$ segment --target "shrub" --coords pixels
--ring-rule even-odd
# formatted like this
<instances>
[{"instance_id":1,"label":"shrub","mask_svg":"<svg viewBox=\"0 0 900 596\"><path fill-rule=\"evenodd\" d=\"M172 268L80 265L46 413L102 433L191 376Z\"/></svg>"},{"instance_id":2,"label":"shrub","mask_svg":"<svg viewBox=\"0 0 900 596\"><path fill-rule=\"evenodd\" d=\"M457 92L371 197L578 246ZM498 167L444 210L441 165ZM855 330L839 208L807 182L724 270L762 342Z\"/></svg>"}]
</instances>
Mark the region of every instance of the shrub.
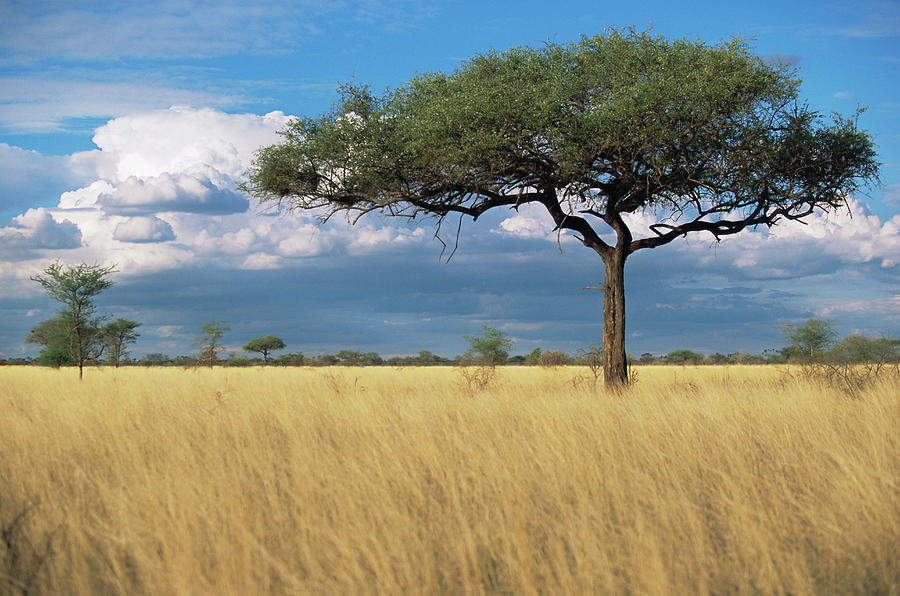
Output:
<instances>
[{"instance_id":1,"label":"shrub","mask_svg":"<svg viewBox=\"0 0 900 596\"><path fill-rule=\"evenodd\" d=\"M572 363L572 359L569 355L562 351L556 350L543 352L537 357L537 364L542 367L549 368L569 365Z\"/></svg>"},{"instance_id":2,"label":"shrub","mask_svg":"<svg viewBox=\"0 0 900 596\"><path fill-rule=\"evenodd\" d=\"M861 391L880 379L889 377L900 378L900 341L885 338L873 339L861 334L846 337L829 350L805 359L800 366L801 374L808 379L836 388L853 397L858 397Z\"/></svg>"}]
</instances>

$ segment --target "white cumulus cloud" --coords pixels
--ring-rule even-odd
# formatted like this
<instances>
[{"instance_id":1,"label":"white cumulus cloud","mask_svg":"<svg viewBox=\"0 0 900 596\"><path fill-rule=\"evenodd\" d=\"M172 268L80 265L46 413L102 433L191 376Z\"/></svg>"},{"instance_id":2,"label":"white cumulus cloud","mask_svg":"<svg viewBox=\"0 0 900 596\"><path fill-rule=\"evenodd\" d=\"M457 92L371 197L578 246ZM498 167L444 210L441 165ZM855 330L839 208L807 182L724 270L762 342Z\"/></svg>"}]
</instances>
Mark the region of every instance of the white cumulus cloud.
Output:
<instances>
[{"instance_id":1,"label":"white cumulus cloud","mask_svg":"<svg viewBox=\"0 0 900 596\"><path fill-rule=\"evenodd\" d=\"M717 249L719 257L731 258L735 266L762 274L772 272L775 277L802 273L807 266L827 260L835 266L872 263L884 268L892 268L900 265L900 215L885 221L869 212L868 208L858 200L850 199L848 203L849 210L841 210L831 213L820 213L806 218L803 222L785 221L770 229L751 230L723 240Z\"/></svg>"},{"instance_id":2,"label":"white cumulus cloud","mask_svg":"<svg viewBox=\"0 0 900 596\"><path fill-rule=\"evenodd\" d=\"M76 224L67 220L57 221L49 210L42 208L30 209L21 215L14 217L8 226L0 229L0 244L5 252L11 249L69 249L81 246L82 233Z\"/></svg>"},{"instance_id":3,"label":"white cumulus cloud","mask_svg":"<svg viewBox=\"0 0 900 596\"><path fill-rule=\"evenodd\" d=\"M553 221L543 207L531 204L526 204L519 207L513 215L502 220L499 224L499 228L492 231L500 236L523 238L557 238L553 230Z\"/></svg>"},{"instance_id":4,"label":"white cumulus cloud","mask_svg":"<svg viewBox=\"0 0 900 596\"><path fill-rule=\"evenodd\" d=\"M829 213L819 212L800 221L783 221L771 228L748 229L734 236L725 236L717 243L711 234L690 234L684 239L676 239L666 250L674 249L696 255L699 264L725 260L754 277L786 278L805 275L817 267L837 268L843 265L874 263L885 269L900 266L900 215L884 220L873 214L863 202L850 198L847 203L848 208ZM526 205L515 215L502 220L494 233L521 238L541 238L554 242L558 241L549 216L535 205ZM623 216L635 238L654 236L650 225L660 220L660 214L637 212ZM616 242L601 222L596 229L607 242Z\"/></svg>"},{"instance_id":5,"label":"white cumulus cloud","mask_svg":"<svg viewBox=\"0 0 900 596\"><path fill-rule=\"evenodd\" d=\"M266 239L250 231L261 217L249 211L250 201L236 192L236 184L249 166L255 149L279 141L277 133L290 119L280 111L262 116L251 114L228 114L217 110L176 107L119 117L96 129L95 139L98 149L51 161L58 168L69 168L70 173L58 177L88 182L83 186L57 193L55 206L29 210L13 218L0 232L5 250L4 259L35 270L48 259L61 258L65 261L118 263L124 273L197 264L213 245L220 254L223 243L250 234L257 245L237 244L233 252L238 265L248 254L267 250ZM6 152L20 161L27 158L36 167L51 165L38 154L9 148Z\"/></svg>"},{"instance_id":6,"label":"white cumulus cloud","mask_svg":"<svg viewBox=\"0 0 900 596\"><path fill-rule=\"evenodd\" d=\"M204 176L221 188L239 178L248 167L253 154L259 147L277 142L280 138L276 133L292 119L281 112L273 112L263 116L251 114L229 114L210 108L199 109L175 106L166 110L157 110L116 118L96 130L93 140L106 160L101 175L116 181L124 181L132 177L140 179L157 177L166 174L191 174Z\"/></svg>"},{"instance_id":7,"label":"white cumulus cloud","mask_svg":"<svg viewBox=\"0 0 900 596\"><path fill-rule=\"evenodd\" d=\"M6 246L0 265L7 264L15 269L38 271L48 260L59 258L66 262L115 263L123 275L189 267L213 267L256 270L295 266L310 258L336 252L360 255L408 248L431 237L425 230L374 219L355 227L336 220L322 227L315 222L315 214L301 213L285 217L256 205L235 190L250 166L255 150L280 141L278 133L292 118L278 111L265 115L227 113L207 108L174 107L118 117L97 128L93 139L98 149L78 153L63 160L84 181L86 172L92 174L81 187L60 192L55 206L22 213L0 232Z\"/></svg>"},{"instance_id":8,"label":"white cumulus cloud","mask_svg":"<svg viewBox=\"0 0 900 596\"><path fill-rule=\"evenodd\" d=\"M548 237L553 227L545 220L534 217L522 215L516 215L505 219L500 223L501 233L505 235L523 238L543 238Z\"/></svg>"},{"instance_id":9,"label":"white cumulus cloud","mask_svg":"<svg viewBox=\"0 0 900 596\"><path fill-rule=\"evenodd\" d=\"M117 225L113 235L114 239L122 242L137 243L149 243L170 241L175 239L174 231L169 223L155 216L149 217L133 217Z\"/></svg>"},{"instance_id":10,"label":"white cumulus cloud","mask_svg":"<svg viewBox=\"0 0 900 596\"><path fill-rule=\"evenodd\" d=\"M249 206L249 200L226 188L220 188L208 179L189 174L172 175L166 172L158 176L144 178L130 177L108 192L101 193L97 198L97 203L108 214L139 215L166 212L174 212L203 213L211 215L219 215L245 212Z\"/></svg>"}]
</instances>

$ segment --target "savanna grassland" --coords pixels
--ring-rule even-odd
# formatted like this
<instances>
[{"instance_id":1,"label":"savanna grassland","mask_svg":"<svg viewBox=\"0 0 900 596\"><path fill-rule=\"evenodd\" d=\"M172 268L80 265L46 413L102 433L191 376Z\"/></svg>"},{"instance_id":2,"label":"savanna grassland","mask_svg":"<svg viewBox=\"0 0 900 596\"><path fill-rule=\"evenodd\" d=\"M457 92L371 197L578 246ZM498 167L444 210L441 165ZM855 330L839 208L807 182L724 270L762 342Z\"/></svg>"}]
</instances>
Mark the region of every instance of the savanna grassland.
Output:
<instances>
[{"instance_id":1,"label":"savanna grassland","mask_svg":"<svg viewBox=\"0 0 900 596\"><path fill-rule=\"evenodd\" d=\"M900 384L877 384L853 398L770 367L741 367L642 367L635 388L617 396L594 390L587 369L502 368L490 389L473 392L452 368L215 369L89 369L79 384L76 370L0 367L0 585L5 593L66 594L257 594L476 593L557 594L899 594L900 586Z\"/></svg>"}]
</instances>

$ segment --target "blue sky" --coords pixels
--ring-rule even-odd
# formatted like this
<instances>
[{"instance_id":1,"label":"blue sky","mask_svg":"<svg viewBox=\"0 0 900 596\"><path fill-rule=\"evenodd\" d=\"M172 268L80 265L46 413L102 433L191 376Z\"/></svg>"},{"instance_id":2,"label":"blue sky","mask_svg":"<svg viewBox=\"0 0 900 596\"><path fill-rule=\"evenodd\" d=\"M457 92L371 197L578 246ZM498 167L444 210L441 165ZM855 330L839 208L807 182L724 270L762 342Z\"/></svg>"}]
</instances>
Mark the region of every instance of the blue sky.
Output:
<instances>
[{"instance_id":1,"label":"blue sky","mask_svg":"<svg viewBox=\"0 0 900 596\"><path fill-rule=\"evenodd\" d=\"M736 36L751 38L758 54L796 64L803 79L802 94L816 110L847 114L867 105L860 124L874 136L882 165L882 183L851 199L852 212L740 235L716 244L705 238L688 239L632 256L627 269L628 350L635 353L676 350L760 352L783 344L777 325L817 317L832 319L841 334L900 335L900 5L896 1L814 2L494 2L401 0L266 2L65 2L0 0L0 356L36 354L23 340L30 328L57 309L29 277L53 261L117 264L116 284L97 301L103 311L144 322L134 353L192 354L201 325L224 318L232 328L225 341L236 350L251 338L272 333L283 337L290 351L329 352L347 348L393 355L429 350L450 357L466 349L461 335L477 333L483 323L503 328L516 340L514 352L526 353L536 347L574 351L600 340L600 295L580 288L602 278L600 259L573 240L557 243L539 212L496 212L463 229L461 246L449 264L439 262L441 248L427 224L415 228L372 217L351 228L338 221L321 228L311 217L271 214L235 191L256 147L272 143L290 115L316 115L330 108L338 85L351 79L379 90L400 85L419 72L452 70L476 53L553 41L566 42L616 26L714 42Z\"/></svg>"}]
</instances>

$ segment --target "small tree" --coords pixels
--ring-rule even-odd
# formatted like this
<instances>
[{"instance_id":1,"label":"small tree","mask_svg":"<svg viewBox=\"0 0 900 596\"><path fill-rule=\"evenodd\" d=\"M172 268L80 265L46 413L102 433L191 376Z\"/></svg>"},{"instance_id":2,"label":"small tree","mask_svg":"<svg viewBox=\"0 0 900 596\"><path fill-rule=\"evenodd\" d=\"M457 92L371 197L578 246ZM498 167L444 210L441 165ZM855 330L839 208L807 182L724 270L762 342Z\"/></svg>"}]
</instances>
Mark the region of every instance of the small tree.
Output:
<instances>
[{"instance_id":1,"label":"small tree","mask_svg":"<svg viewBox=\"0 0 900 596\"><path fill-rule=\"evenodd\" d=\"M571 365L572 359L569 355L562 351L556 350L552 350L541 353L537 360L538 365L542 367L549 368Z\"/></svg>"},{"instance_id":2,"label":"small tree","mask_svg":"<svg viewBox=\"0 0 900 596\"><path fill-rule=\"evenodd\" d=\"M509 350L513 343L506 332L484 324L481 336L462 336L469 344L469 349L460 357L457 371L464 381L468 392L483 391L491 386L497 376L496 365L507 363Z\"/></svg>"},{"instance_id":3,"label":"small tree","mask_svg":"<svg viewBox=\"0 0 900 596\"><path fill-rule=\"evenodd\" d=\"M257 358L251 358L245 354L238 352L231 352L226 355L224 362L224 366L229 367L249 367L259 363Z\"/></svg>"},{"instance_id":4,"label":"small tree","mask_svg":"<svg viewBox=\"0 0 900 596\"><path fill-rule=\"evenodd\" d=\"M716 365L720 365L729 363L729 359L726 355L719 353L714 353L708 357L709 362Z\"/></svg>"},{"instance_id":5,"label":"small tree","mask_svg":"<svg viewBox=\"0 0 900 596\"><path fill-rule=\"evenodd\" d=\"M161 366L171 364L172 362L171 358L166 354L156 352L158 353L150 353L140 359L139 364L143 366Z\"/></svg>"},{"instance_id":6,"label":"small tree","mask_svg":"<svg viewBox=\"0 0 900 596\"><path fill-rule=\"evenodd\" d=\"M578 349L578 363L588 367L593 377L593 385L595 389L599 379L603 375L604 365L604 354L601 346L597 344L593 344L583 349Z\"/></svg>"},{"instance_id":7,"label":"small tree","mask_svg":"<svg viewBox=\"0 0 900 596\"><path fill-rule=\"evenodd\" d=\"M543 353L541 347L535 347L525 358L525 364L531 366L540 364L540 359Z\"/></svg>"},{"instance_id":8,"label":"small tree","mask_svg":"<svg viewBox=\"0 0 900 596\"><path fill-rule=\"evenodd\" d=\"M198 365L206 364L212 369L217 359L217 355L225 349L221 342L221 340L225 333L230 330L230 327L224 324L224 321L213 321L201 326L202 335L198 339L198 343L200 347L198 358Z\"/></svg>"},{"instance_id":9,"label":"small tree","mask_svg":"<svg viewBox=\"0 0 900 596\"><path fill-rule=\"evenodd\" d=\"M108 360L118 369L121 360L126 357L127 353L125 349L126 345L135 343L140 335L134 330L142 324L139 322L122 318L119 318L99 328L99 335L108 355Z\"/></svg>"},{"instance_id":10,"label":"small tree","mask_svg":"<svg viewBox=\"0 0 900 596\"><path fill-rule=\"evenodd\" d=\"M787 353L800 353L804 359L813 360L833 346L837 338L837 334L832 327L832 320L809 319L797 328L790 324L784 324L780 326L786 337L790 342Z\"/></svg>"},{"instance_id":11,"label":"small tree","mask_svg":"<svg viewBox=\"0 0 900 596\"><path fill-rule=\"evenodd\" d=\"M43 275L35 275L30 278L39 283L47 294L63 305L58 317L59 323L60 342L55 347L66 346L73 361L79 367L79 379L83 379L84 364L98 356L102 346L99 333L99 325L103 318L96 315L95 297L114 283L106 277L115 271L114 266L102 267L98 265L63 266L58 260L43 270Z\"/></svg>"},{"instance_id":12,"label":"small tree","mask_svg":"<svg viewBox=\"0 0 900 596\"><path fill-rule=\"evenodd\" d=\"M860 392L869 385L885 378L900 379L900 341L884 338L873 339L864 335L856 334L844 338L828 351L819 351L814 358L804 360L801 367L802 373L806 376L835 387L854 397L858 397Z\"/></svg>"},{"instance_id":13,"label":"small tree","mask_svg":"<svg viewBox=\"0 0 900 596\"><path fill-rule=\"evenodd\" d=\"M264 337L260 337L250 340L247 344L243 346L243 350L249 352L253 352L262 354L264 361L264 366L268 366L268 357L270 352L280 350L285 348L285 342L280 338L272 335L268 335Z\"/></svg>"},{"instance_id":14,"label":"small tree","mask_svg":"<svg viewBox=\"0 0 900 596\"><path fill-rule=\"evenodd\" d=\"M363 353L358 351L345 349L338 352L335 356L338 364L344 366L377 366L383 364L383 360L379 354L374 352Z\"/></svg>"},{"instance_id":15,"label":"small tree","mask_svg":"<svg viewBox=\"0 0 900 596\"><path fill-rule=\"evenodd\" d=\"M310 358L309 363L313 366L332 366L339 365L340 361L335 355L329 354L320 354Z\"/></svg>"},{"instance_id":16,"label":"small tree","mask_svg":"<svg viewBox=\"0 0 900 596\"><path fill-rule=\"evenodd\" d=\"M506 332L484 324L481 336L463 336L469 344L469 348L463 358L462 362L493 367L505 363L508 358L508 354L513 342Z\"/></svg>"},{"instance_id":17,"label":"small tree","mask_svg":"<svg viewBox=\"0 0 900 596\"><path fill-rule=\"evenodd\" d=\"M432 366L444 364L448 362L448 360L435 354L428 350L420 350L417 356L410 358L415 366Z\"/></svg>"},{"instance_id":18,"label":"small tree","mask_svg":"<svg viewBox=\"0 0 900 596\"><path fill-rule=\"evenodd\" d=\"M900 340L885 338L871 338L862 334L855 334L846 337L836 344L831 351L831 360L855 364L890 364L900 362Z\"/></svg>"},{"instance_id":19,"label":"small tree","mask_svg":"<svg viewBox=\"0 0 900 596\"><path fill-rule=\"evenodd\" d=\"M289 353L280 355L274 362L275 365L282 366L301 366L305 364L307 360L305 356L302 352L297 352L295 353Z\"/></svg>"},{"instance_id":20,"label":"small tree","mask_svg":"<svg viewBox=\"0 0 900 596\"><path fill-rule=\"evenodd\" d=\"M40 322L29 331L25 342L44 346L34 361L40 365L58 368L64 365L71 365L75 364L68 338L67 328L62 317L57 317Z\"/></svg>"},{"instance_id":21,"label":"small tree","mask_svg":"<svg viewBox=\"0 0 900 596\"><path fill-rule=\"evenodd\" d=\"M665 357L665 363L683 365L689 364L696 365L701 363L704 359L703 355L687 349L680 349L669 352Z\"/></svg>"}]
</instances>

